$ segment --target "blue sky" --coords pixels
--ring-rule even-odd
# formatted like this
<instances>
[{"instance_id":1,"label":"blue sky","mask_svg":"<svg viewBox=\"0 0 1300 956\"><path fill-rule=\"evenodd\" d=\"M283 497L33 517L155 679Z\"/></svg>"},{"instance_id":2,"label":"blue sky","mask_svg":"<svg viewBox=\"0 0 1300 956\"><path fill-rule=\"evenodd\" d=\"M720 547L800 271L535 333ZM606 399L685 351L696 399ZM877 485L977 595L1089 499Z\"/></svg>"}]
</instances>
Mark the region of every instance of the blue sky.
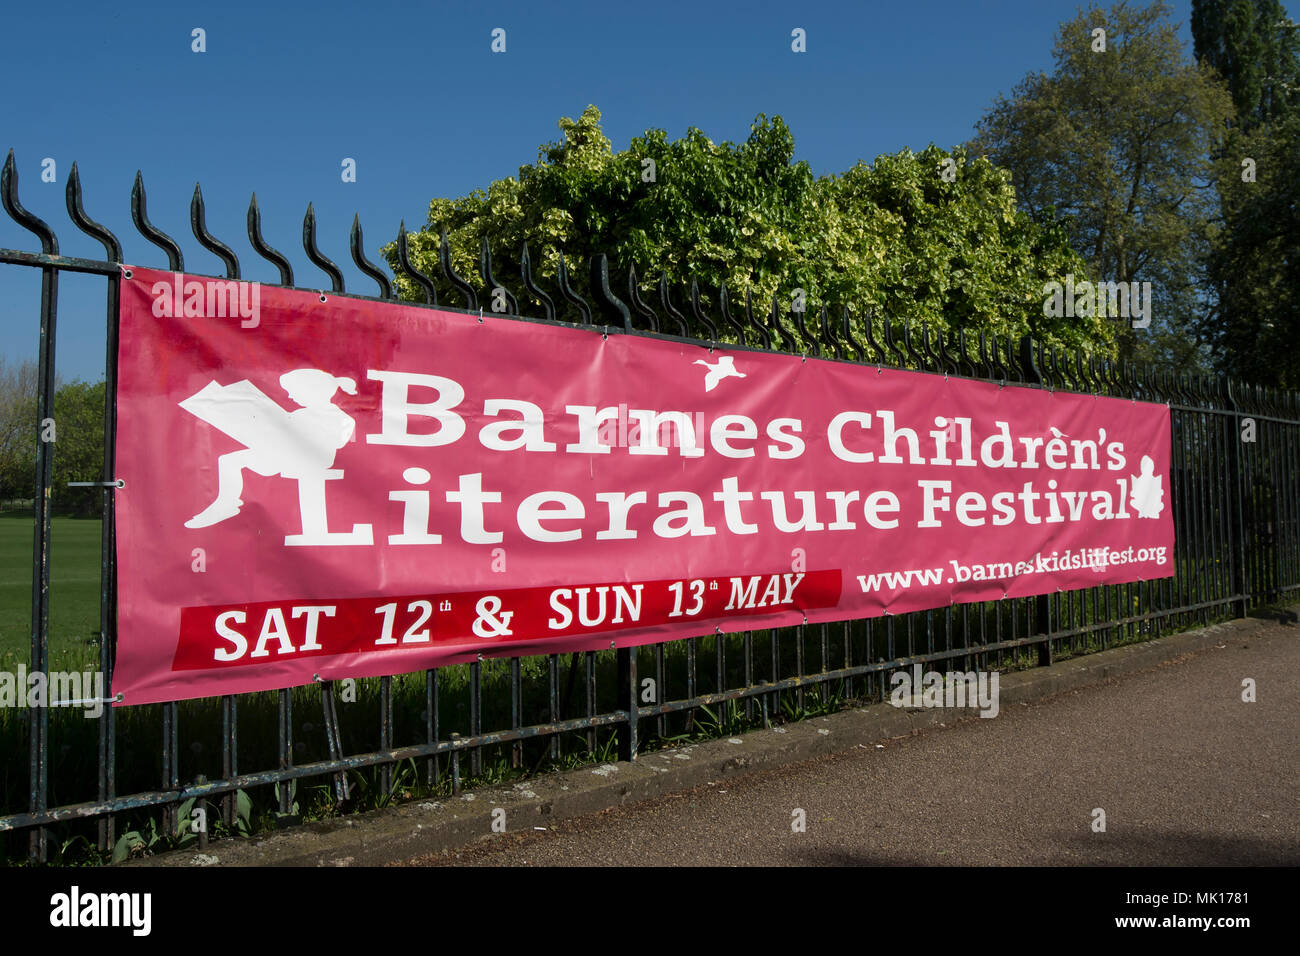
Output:
<instances>
[{"instance_id":1,"label":"blue sky","mask_svg":"<svg viewBox=\"0 0 1300 956\"><path fill-rule=\"evenodd\" d=\"M307 203L315 203L322 251L344 269L348 290L374 294L375 284L353 268L346 243L353 213L360 213L369 256L396 234L399 219L413 229L424 223L430 198L461 196L536 160L538 145L558 138L557 120L595 104L616 150L648 128L664 128L673 139L695 125L714 140L743 140L756 113L781 114L794 132L797 152L820 176L888 152L965 142L985 109L1030 71L1049 71L1056 26L1076 15L1078 3L1053 0L862 2L597 3L574 0L560 4L444 2L147 3L9 4L0 19L7 39L0 67L0 150L14 149L23 204L56 228L64 254L101 258L101 246L74 230L64 208L64 186L73 159L79 163L88 214L114 230L132 264L166 268L162 253L141 238L129 221L129 191L137 168L143 172L152 222L182 243L187 272L224 274L219 261L194 241L187 211L196 180L202 183L211 231L237 251L247 279L275 281L279 274L248 245L244 221L250 193L257 192L266 238L292 260L299 286L328 284L301 251L300 231ZM103 375L104 279L63 274L56 356L61 378L97 380ZM35 356L38 344L39 272L0 264L0 354L12 361ZM36 240L0 212L0 247L34 249ZM1171 6L1190 57L1189 0ZM806 30L807 53L791 52L791 29ZM491 30L506 29L506 53L491 52ZM40 181L45 157L56 160L57 184ZM206 30L206 53L191 52L191 30ZM357 182L341 181L343 158L356 159Z\"/></svg>"}]
</instances>

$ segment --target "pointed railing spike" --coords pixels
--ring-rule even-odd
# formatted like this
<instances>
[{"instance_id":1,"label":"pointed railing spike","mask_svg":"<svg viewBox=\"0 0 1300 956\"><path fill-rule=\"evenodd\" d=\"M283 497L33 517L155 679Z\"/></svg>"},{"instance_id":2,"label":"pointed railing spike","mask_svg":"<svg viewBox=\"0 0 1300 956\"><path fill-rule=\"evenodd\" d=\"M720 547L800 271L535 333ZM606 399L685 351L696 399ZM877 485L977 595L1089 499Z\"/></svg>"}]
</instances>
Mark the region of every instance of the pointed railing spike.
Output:
<instances>
[{"instance_id":1,"label":"pointed railing spike","mask_svg":"<svg viewBox=\"0 0 1300 956\"><path fill-rule=\"evenodd\" d=\"M577 308L581 316L582 324L587 325L592 325L592 313L589 305L572 287L569 281L567 265L562 252L558 259L557 284L563 298Z\"/></svg>"},{"instance_id":2,"label":"pointed railing spike","mask_svg":"<svg viewBox=\"0 0 1300 956\"><path fill-rule=\"evenodd\" d=\"M768 318L771 327L777 331L786 352L792 354L799 354L799 345L794 336L781 320L781 312L778 295L775 291L773 295Z\"/></svg>"},{"instance_id":3,"label":"pointed railing spike","mask_svg":"<svg viewBox=\"0 0 1300 956\"><path fill-rule=\"evenodd\" d=\"M801 350L812 354L816 356L820 356L820 345L815 337L809 331L806 324L806 301L805 308L795 311L792 302L791 315L801 337Z\"/></svg>"},{"instance_id":4,"label":"pointed railing spike","mask_svg":"<svg viewBox=\"0 0 1300 956\"><path fill-rule=\"evenodd\" d=\"M168 257L170 272L184 272L183 256L177 243L150 223L147 214L147 198L141 172L137 171L131 194L131 212L133 223L144 238L165 251Z\"/></svg>"},{"instance_id":5,"label":"pointed railing spike","mask_svg":"<svg viewBox=\"0 0 1300 956\"><path fill-rule=\"evenodd\" d=\"M45 222L24 208L18 196L17 171L13 150L11 149L3 166L0 170L0 203L11 218L20 225L37 236L41 241L43 253L47 255L57 255L59 250L57 237Z\"/></svg>"},{"instance_id":6,"label":"pointed railing spike","mask_svg":"<svg viewBox=\"0 0 1300 956\"><path fill-rule=\"evenodd\" d=\"M69 216L81 231L98 240L104 247L107 259L111 262L121 263L123 258L120 244L114 234L105 227L89 218L84 210L81 184L77 164L74 160L71 167L66 188L66 205Z\"/></svg>"},{"instance_id":7,"label":"pointed railing spike","mask_svg":"<svg viewBox=\"0 0 1300 956\"><path fill-rule=\"evenodd\" d=\"M660 300L666 314L678 324L680 337L689 338L690 334L689 326L685 315L672 304L671 299L667 272L665 270L661 275L658 285Z\"/></svg>"},{"instance_id":8,"label":"pointed railing spike","mask_svg":"<svg viewBox=\"0 0 1300 956\"><path fill-rule=\"evenodd\" d=\"M621 324L625 332L633 332L629 308L613 292L609 283L609 273L607 256L603 253L593 257L590 261L591 288L598 303L607 315L617 320L616 324Z\"/></svg>"},{"instance_id":9,"label":"pointed railing spike","mask_svg":"<svg viewBox=\"0 0 1300 956\"><path fill-rule=\"evenodd\" d=\"M724 320L731 329L736 333L739 344L745 345L744 324L734 317L731 312L727 287L725 282L720 286L719 297L719 306Z\"/></svg>"},{"instance_id":10,"label":"pointed railing spike","mask_svg":"<svg viewBox=\"0 0 1300 956\"><path fill-rule=\"evenodd\" d=\"M758 334L762 347L768 351L774 347L771 335L765 324L755 318L752 306L752 290L747 285L745 297L745 313L747 326Z\"/></svg>"},{"instance_id":11,"label":"pointed railing spike","mask_svg":"<svg viewBox=\"0 0 1300 956\"><path fill-rule=\"evenodd\" d=\"M309 203L303 222L303 243L304 249L310 261L323 271L330 278L332 291L338 293L345 292L343 276L336 264L322 254L317 246L316 231L316 220L313 205Z\"/></svg>"},{"instance_id":12,"label":"pointed railing spike","mask_svg":"<svg viewBox=\"0 0 1300 956\"><path fill-rule=\"evenodd\" d=\"M861 363L865 361L865 352L859 341L854 336L852 330L850 309L847 305L842 308L841 334L853 352L855 361Z\"/></svg>"},{"instance_id":13,"label":"pointed railing spike","mask_svg":"<svg viewBox=\"0 0 1300 956\"><path fill-rule=\"evenodd\" d=\"M358 269L375 281L380 288L380 297L384 299L392 299L393 295L390 281L385 273L365 256L363 246L363 235L358 213L354 213L354 219L350 233L350 249L352 258Z\"/></svg>"},{"instance_id":14,"label":"pointed railing spike","mask_svg":"<svg viewBox=\"0 0 1300 956\"><path fill-rule=\"evenodd\" d=\"M523 245L520 263L522 280L526 289L534 298L540 302L547 320L554 321L556 317L556 311L554 302L548 294L537 285L533 275L530 256L527 241Z\"/></svg>"},{"instance_id":15,"label":"pointed railing spike","mask_svg":"<svg viewBox=\"0 0 1300 956\"><path fill-rule=\"evenodd\" d=\"M439 253L439 263L444 276L447 280L466 300L466 308L471 311L479 310L477 296L470 284L455 272L451 261L450 244L447 228L441 230Z\"/></svg>"},{"instance_id":16,"label":"pointed railing spike","mask_svg":"<svg viewBox=\"0 0 1300 956\"><path fill-rule=\"evenodd\" d=\"M231 248L212 235L206 225L205 207L200 185L196 183L190 206L190 216L192 232L201 245L222 260L226 271L226 279L240 280L240 269L237 257Z\"/></svg>"},{"instance_id":17,"label":"pointed railing spike","mask_svg":"<svg viewBox=\"0 0 1300 956\"><path fill-rule=\"evenodd\" d=\"M497 281L492 272L492 263L491 254L487 237L483 236L481 243L479 266L480 276L486 285L489 298L489 307L495 312L502 311L495 308L496 303L499 299L505 307L504 314L516 316L520 314L517 299L504 285Z\"/></svg>"},{"instance_id":18,"label":"pointed railing spike","mask_svg":"<svg viewBox=\"0 0 1300 956\"><path fill-rule=\"evenodd\" d=\"M246 219L248 236L251 244L257 253L276 266L280 274L282 286L292 287L294 283L292 267L286 257L269 245L263 237L261 227L261 216L255 192L251 197Z\"/></svg>"},{"instance_id":19,"label":"pointed railing spike","mask_svg":"<svg viewBox=\"0 0 1300 956\"><path fill-rule=\"evenodd\" d=\"M844 356L839 342L834 333L833 324L829 317L828 305L824 302L819 311L819 323L822 341L828 346L831 355L838 360L842 360Z\"/></svg>"},{"instance_id":20,"label":"pointed railing spike","mask_svg":"<svg viewBox=\"0 0 1300 956\"><path fill-rule=\"evenodd\" d=\"M700 304L700 297L697 279L692 279L690 287L689 301L693 318L701 329L707 333L707 340L711 345L716 343L718 338L717 328L711 320L704 314Z\"/></svg>"},{"instance_id":21,"label":"pointed railing spike","mask_svg":"<svg viewBox=\"0 0 1300 956\"><path fill-rule=\"evenodd\" d=\"M635 265L630 265L628 272L628 300L633 311L646 320L652 332L659 332L659 323L657 315L641 297Z\"/></svg>"},{"instance_id":22,"label":"pointed railing spike","mask_svg":"<svg viewBox=\"0 0 1300 956\"><path fill-rule=\"evenodd\" d=\"M404 272L423 290L426 304L433 306L438 305L436 289L432 279L413 265L409 257L408 237L403 218L399 223L399 229L396 241L396 251L399 265Z\"/></svg>"}]
</instances>

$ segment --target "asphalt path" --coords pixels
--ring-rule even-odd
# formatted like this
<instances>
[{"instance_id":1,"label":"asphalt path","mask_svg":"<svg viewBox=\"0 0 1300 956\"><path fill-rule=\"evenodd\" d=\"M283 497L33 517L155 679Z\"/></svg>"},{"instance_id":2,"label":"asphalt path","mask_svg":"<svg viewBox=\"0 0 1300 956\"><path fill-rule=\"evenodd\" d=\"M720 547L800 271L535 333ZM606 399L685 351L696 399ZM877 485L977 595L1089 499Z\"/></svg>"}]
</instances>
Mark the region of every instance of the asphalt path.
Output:
<instances>
[{"instance_id":1,"label":"asphalt path","mask_svg":"<svg viewBox=\"0 0 1300 956\"><path fill-rule=\"evenodd\" d=\"M546 866L789 865L1298 865L1300 857L1300 628L1278 624L1143 672L1036 702L1006 707L996 719L968 718L942 728L892 740L856 742L851 750L777 770L746 775L659 799L558 823L546 831L493 834L468 847L410 861L404 865ZM1256 702L1243 702L1243 679L1254 679ZM1105 831L1096 828L1103 810Z\"/></svg>"}]
</instances>

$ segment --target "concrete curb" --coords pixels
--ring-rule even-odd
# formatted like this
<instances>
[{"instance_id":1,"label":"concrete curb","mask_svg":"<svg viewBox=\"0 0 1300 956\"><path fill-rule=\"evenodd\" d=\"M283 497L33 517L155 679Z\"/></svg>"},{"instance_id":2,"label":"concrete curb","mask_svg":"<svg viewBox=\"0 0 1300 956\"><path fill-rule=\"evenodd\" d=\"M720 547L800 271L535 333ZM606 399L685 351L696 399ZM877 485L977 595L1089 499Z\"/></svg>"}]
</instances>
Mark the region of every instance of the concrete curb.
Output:
<instances>
[{"instance_id":1,"label":"concrete curb","mask_svg":"<svg viewBox=\"0 0 1300 956\"><path fill-rule=\"evenodd\" d=\"M970 719L979 713L977 709L898 708L886 703L779 727L642 755L636 761L607 764L539 777L504 788L485 790L439 801L424 801L302 826L250 840L224 840L203 851L188 849L125 862L123 866L324 866L377 865L453 849L492 836L494 810L504 811L507 832L517 832L618 806L641 802L741 774L783 767L856 747ZM999 675L1000 708L1035 701L1155 667L1276 625L1273 620L1248 618L1072 659L1046 668Z\"/></svg>"}]
</instances>

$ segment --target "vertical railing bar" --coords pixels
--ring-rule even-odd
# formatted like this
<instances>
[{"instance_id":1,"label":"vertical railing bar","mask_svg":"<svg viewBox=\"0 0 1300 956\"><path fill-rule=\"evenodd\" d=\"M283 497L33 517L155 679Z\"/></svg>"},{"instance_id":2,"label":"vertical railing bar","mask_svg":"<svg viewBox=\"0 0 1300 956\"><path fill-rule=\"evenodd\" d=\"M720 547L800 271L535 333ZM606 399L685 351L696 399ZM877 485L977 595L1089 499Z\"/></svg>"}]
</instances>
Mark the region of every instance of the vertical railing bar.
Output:
<instances>
[{"instance_id":1,"label":"vertical railing bar","mask_svg":"<svg viewBox=\"0 0 1300 956\"><path fill-rule=\"evenodd\" d=\"M655 703L659 704L669 699L665 673L665 646L662 642L655 645ZM667 715L659 714L656 719L656 732L661 739L667 735Z\"/></svg>"},{"instance_id":2,"label":"vertical railing bar","mask_svg":"<svg viewBox=\"0 0 1300 956\"><path fill-rule=\"evenodd\" d=\"M470 737L476 740L482 734L482 698L481 661L475 661L470 663ZM470 772L472 777L479 777L482 772L482 746L477 744L471 749L470 760Z\"/></svg>"},{"instance_id":3,"label":"vertical railing bar","mask_svg":"<svg viewBox=\"0 0 1300 956\"><path fill-rule=\"evenodd\" d=\"M637 649L632 647L618 649L616 653L616 668L618 672L618 692L619 701L626 709L628 716L626 729L619 736L619 760L624 761L635 761L639 745L638 729L637 670Z\"/></svg>"},{"instance_id":4,"label":"vertical railing bar","mask_svg":"<svg viewBox=\"0 0 1300 956\"><path fill-rule=\"evenodd\" d=\"M696 681L696 663L697 639L694 635L686 639L687 681L687 700L694 701L697 696ZM696 710L694 706L687 711L686 730L687 734L693 732Z\"/></svg>"},{"instance_id":5,"label":"vertical railing bar","mask_svg":"<svg viewBox=\"0 0 1300 956\"><path fill-rule=\"evenodd\" d=\"M166 789L173 791L179 790L180 784L179 751L179 703L174 701L163 704L168 715L165 745L168 754L166 764L168 769L166 785ZM166 832L174 836L178 835L177 829L179 821L176 811L179 803L172 803L167 805L165 813Z\"/></svg>"},{"instance_id":6,"label":"vertical railing bar","mask_svg":"<svg viewBox=\"0 0 1300 956\"><path fill-rule=\"evenodd\" d=\"M424 743L433 744L438 743L438 671L434 669L424 671ZM438 784L438 758L436 754L424 762L424 785L432 790Z\"/></svg>"},{"instance_id":7,"label":"vertical railing bar","mask_svg":"<svg viewBox=\"0 0 1300 956\"><path fill-rule=\"evenodd\" d=\"M1269 423L1276 438L1270 441L1270 459L1272 463L1271 497L1273 501L1273 532L1272 588L1270 595L1270 603L1280 603L1285 597L1282 589L1286 581L1288 525L1289 507L1284 491L1286 482L1282 468L1285 458L1285 426L1281 421ZM1275 413L1280 411L1273 396L1270 410Z\"/></svg>"},{"instance_id":8,"label":"vertical railing bar","mask_svg":"<svg viewBox=\"0 0 1300 956\"><path fill-rule=\"evenodd\" d=\"M172 773L172 751L169 745L172 719L172 710L173 704L163 703L161 707L162 732L161 751L161 769L162 773L161 786L163 790L169 790ZM170 805L164 804L161 808L163 823L163 831L172 836L171 821L171 810Z\"/></svg>"},{"instance_id":9,"label":"vertical railing bar","mask_svg":"<svg viewBox=\"0 0 1300 956\"><path fill-rule=\"evenodd\" d=\"M114 489L108 483L115 479L115 437L116 365L121 272L106 277L105 401L103 424L104 447L101 498L100 602L98 664L105 689L112 686L112 665L116 637L114 513ZM101 242L108 262L120 264L123 258L120 244L114 234L85 214L78 166L73 161L65 190L65 201L69 217L80 230ZM97 796L102 803L115 795L115 709L105 707L97 727ZM97 847L106 853L115 843L115 815L109 814L97 820Z\"/></svg>"},{"instance_id":10,"label":"vertical railing bar","mask_svg":"<svg viewBox=\"0 0 1300 956\"><path fill-rule=\"evenodd\" d=\"M521 726L522 700L521 675L521 662L519 657L511 657L509 661L510 681L510 697L511 729L518 730ZM519 769L523 764L523 741L515 741L512 746L511 753L511 769Z\"/></svg>"},{"instance_id":11,"label":"vertical railing bar","mask_svg":"<svg viewBox=\"0 0 1300 956\"><path fill-rule=\"evenodd\" d=\"M747 689L752 687L754 682L753 653L753 635L751 631L745 631L743 637L743 654L744 682ZM753 722L753 697L749 694L745 698L745 717L747 722Z\"/></svg>"},{"instance_id":12,"label":"vertical railing bar","mask_svg":"<svg viewBox=\"0 0 1300 956\"><path fill-rule=\"evenodd\" d=\"M819 626L820 634L820 670L824 675L829 669L828 665L829 657L829 625L822 622ZM822 681L819 684L819 695L824 705L829 699L830 688L826 682Z\"/></svg>"},{"instance_id":13,"label":"vertical railing bar","mask_svg":"<svg viewBox=\"0 0 1300 956\"><path fill-rule=\"evenodd\" d=\"M328 752L330 759L338 759L344 754L333 691L333 681L320 681L321 690L322 712ZM340 806L348 799L350 787L346 779L346 772L340 769L334 776L336 801Z\"/></svg>"},{"instance_id":14,"label":"vertical railing bar","mask_svg":"<svg viewBox=\"0 0 1300 956\"><path fill-rule=\"evenodd\" d=\"M714 637L715 649L715 684L717 692L722 693L725 689L725 638L720 628L716 628Z\"/></svg>"},{"instance_id":15,"label":"vertical railing bar","mask_svg":"<svg viewBox=\"0 0 1300 956\"><path fill-rule=\"evenodd\" d=\"M769 633L769 642L771 662L771 679L774 683L781 679L780 664L780 640L781 628L770 628ZM780 699L780 691L773 691L769 698L764 698L766 711L764 715L765 727L767 721L768 713L773 714L779 713Z\"/></svg>"},{"instance_id":16,"label":"vertical railing bar","mask_svg":"<svg viewBox=\"0 0 1300 956\"><path fill-rule=\"evenodd\" d=\"M1207 602L1213 599L1210 577L1214 544L1212 515L1213 505L1213 493L1204 471L1205 467L1212 459L1209 449L1211 442L1209 430L1211 423L1208 415L1201 411L1189 414L1194 423L1197 453L1191 457L1200 466L1196 478L1199 502L1198 513L1198 527L1200 553L1198 557L1197 585L1194 596L1198 603ZM1208 608L1204 608L1197 616L1204 623L1208 623Z\"/></svg>"},{"instance_id":17,"label":"vertical railing bar","mask_svg":"<svg viewBox=\"0 0 1300 956\"><path fill-rule=\"evenodd\" d=\"M1288 560L1287 585L1300 583L1300 455L1297 455L1297 429L1294 421L1288 421L1284 438L1287 454L1287 464L1286 473L1291 476L1292 484L1291 494L1287 494L1286 499L1291 502L1290 529L1290 556Z\"/></svg>"},{"instance_id":18,"label":"vertical railing bar","mask_svg":"<svg viewBox=\"0 0 1300 956\"><path fill-rule=\"evenodd\" d=\"M223 695L220 704L222 719L222 774L224 780L229 780L234 776L232 768L232 746L233 736L232 727L234 698L230 695ZM233 792L226 792L221 799L223 821L228 828L233 828L235 824L235 809L236 797Z\"/></svg>"},{"instance_id":19,"label":"vertical railing bar","mask_svg":"<svg viewBox=\"0 0 1300 956\"><path fill-rule=\"evenodd\" d=\"M586 711L588 719L595 716L597 706L595 656L595 651L587 651L585 655ZM594 753L596 748L597 731L593 724L587 729L588 751Z\"/></svg>"},{"instance_id":20,"label":"vertical railing bar","mask_svg":"<svg viewBox=\"0 0 1300 956\"><path fill-rule=\"evenodd\" d=\"M380 677L380 750L389 751L393 748L393 717L392 676L386 675ZM394 765L386 762L380 765L380 790L386 797L393 793Z\"/></svg>"},{"instance_id":21,"label":"vertical railing bar","mask_svg":"<svg viewBox=\"0 0 1300 956\"><path fill-rule=\"evenodd\" d=\"M117 637L115 535L115 489L105 485L101 490L100 619L99 667L106 690L111 689ZM108 278L106 317L104 447L103 482L115 480L115 446L118 315L120 296L120 275ZM98 728L98 770L97 795L100 802L116 797L116 709L107 705L100 719ZM97 821L98 845L101 852L108 852L116 842L116 816L111 814Z\"/></svg>"},{"instance_id":22,"label":"vertical railing bar","mask_svg":"<svg viewBox=\"0 0 1300 956\"><path fill-rule=\"evenodd\" d=\"M796 626L796 653L795 657L796 675L800 678L804 677L805 673L804 653L805 651L806 623ZM805 698L803 685L799 684L796 688L795 698L797 711L803 711Z\"/></svg>"},{"instance_id":23,"label":"vertical railing bar","mask_svg":"<svg viewBox=\"0 0 1300 956\"><path fill-rule=\"evenodd\" d=\"M37 449L34 483L32 606L32 626L30 640L32 672L45 672L48 668L49 589L51 520L50 501L53 449L42 433ZM58 280L57 266L41 266L41 311L37 373L37 423L42 432L54 414L55 357ZM48 794L48 708L43 701L29 712L29 807L32 813L46 808ZM46 224L23 207L18 197L16 163L11 149L0 173L0 202L11 218L40 239L43 254L53 256L59 253L58 239ZM28 859L35 863L45 862L48 830L38 826L29 835Z\"/></svg>"},{"instance_id":24,"label":"vertical railing bar","mask_svg":"<svg viewBox=\"0 0 1300 956\"><path fill-rule=\"evenodd\" d=\"M278 723L279 769L288 770L293 766L292 715L292 690L287 688L278 691ZM281 783L279 797L279 813L288 814L292 812L292 804L287 783Z\"/></svg>"},{"instance_id":25,"label":"vertical railing bar","mask_svg":"<svg viewBox=\"0 0 1300 956\"><path fill-rule=\"evenodd\" d=\"M561 720L560 711L559 680L558 676L559 654L550 654L548 658L549 720L553 724ZM559 760L561 743L559 734L552 734L550 738L550 756L552 760Z\"/></svg>"}]
</instances>

